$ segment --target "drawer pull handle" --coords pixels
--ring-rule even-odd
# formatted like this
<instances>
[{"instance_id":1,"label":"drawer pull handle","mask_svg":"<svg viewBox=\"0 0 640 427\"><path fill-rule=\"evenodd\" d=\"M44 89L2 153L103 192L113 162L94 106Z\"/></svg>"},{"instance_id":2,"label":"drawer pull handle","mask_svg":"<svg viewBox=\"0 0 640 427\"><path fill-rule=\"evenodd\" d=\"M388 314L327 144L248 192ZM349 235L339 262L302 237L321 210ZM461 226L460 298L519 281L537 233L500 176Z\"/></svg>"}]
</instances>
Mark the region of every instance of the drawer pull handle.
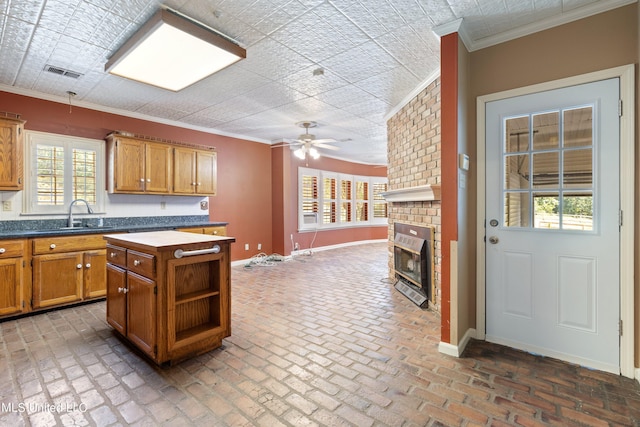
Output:
<instances>
[{"instance_id":1,"label":"drawer pull handle","mask_svg":"<svg viewBox=\"0 0 640 427\"><path fill-rule=\"evenodd\" d=\"M82 268L82 264L77 264L77 269L81 269Z\"/></svg>"},{"instance_id":2,"label":"drawer pull handle","mask_svg":"<svg viewBox=\"0 0 640 427\"><path fill-rule=\"evenodd\" d=\"M111 258L115 258L117 257L117 253L113 252L111 252L110 255Z\"/></svg>"},{"instance_id":3,"label":"drawer pull handle","mask_svg":"<svg viewBox=\"0 0 640 427\"><path fill-rule=\"evenodd\" d=\"M142 262L141 261L136 259L137 260L134 260L133 264L135 265L133 266L137 266L141 265Z\"/></svg>"},{"instance_id":4,"label":"drawer pull handle","mask_svg":"<svg viewBox=\"0 0 640 427\"><path fill-rule=\"evenodd\" d=\"M54 244L50 244L50 249L55 249L56 247L56 245Z\"/></svg>"},{"instance_id":5,"label":"drawer pull handle","mask_svg":"<svg viewBox=\"0 0 640 427\"><path fill-rule=\"evenodd\" d=\"M122 293L126 294L128 291L128 289L123 287L118 287L118 293Z\"/></svg>"},{"instance_id":6,"label":"drawer pull handle","mask_svg":"<svg viewBox=\"0 0 640 427\"><path fill-rule=\"evenodd\" d=\"M88 262L85 266L87 269L91 267L91 264L89 263Z\"/></svg>"},{"instance_id":7,"label":"drawer pull handle","mask_svg":"<svg viewBox=\"0 0 640 427\"><path fill-rule=\"evenodd\" d=\"M6 249L4 248L0 248L0 254L4 254L6 251Z\"/></svg>"},{"instance_id":8,"label":"drawer pull handle","mask_svg":"<svg viewBox=\"0 0 640 427\"><path fill-rule=\"evenodd\" d=\"M219 245L215 245L211 248L198 250L189 251L185 251L181 249L177 249L174 253L174 257L179 259L185 256L203 255L206 254L219 253L221 249Z\"/></svg>"}]
</instances>

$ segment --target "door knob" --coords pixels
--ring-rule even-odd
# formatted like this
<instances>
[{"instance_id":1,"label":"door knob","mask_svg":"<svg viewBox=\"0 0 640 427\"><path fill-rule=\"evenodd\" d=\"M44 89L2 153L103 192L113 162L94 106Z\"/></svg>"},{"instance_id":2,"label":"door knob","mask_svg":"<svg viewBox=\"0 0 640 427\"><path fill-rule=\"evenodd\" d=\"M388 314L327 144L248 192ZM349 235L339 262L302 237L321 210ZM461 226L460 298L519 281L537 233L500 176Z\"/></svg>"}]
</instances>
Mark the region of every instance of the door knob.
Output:
<instances>
[{"instance_id":1,"label":"door knob","mask_svg":"<svg viewBox=\"0 0 640 427\"><path fill-rule=\"evenodd\" d=\"M494 236L490 236L492 237L489 237L489 242L492 244L497 244L499 241L498 237Z\"/></svg>"}]
</instances>

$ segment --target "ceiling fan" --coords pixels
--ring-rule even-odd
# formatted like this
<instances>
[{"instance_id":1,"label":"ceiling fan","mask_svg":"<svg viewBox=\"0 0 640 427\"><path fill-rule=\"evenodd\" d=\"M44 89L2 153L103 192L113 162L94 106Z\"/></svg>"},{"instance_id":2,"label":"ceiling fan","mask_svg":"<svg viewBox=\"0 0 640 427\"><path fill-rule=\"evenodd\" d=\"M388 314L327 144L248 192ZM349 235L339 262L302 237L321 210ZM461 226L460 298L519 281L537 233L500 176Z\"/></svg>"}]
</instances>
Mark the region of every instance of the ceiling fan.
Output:
<instances>
[{"instance_id":1,"label":"ceiling fan","mask_svg":"<svg viewBox=\"0 0 640 427\"><path fill-rule=\"evenodd\" d=\"M296 125L305 129L305 133L300 135L297 139L291 140L284 140L281 144L273 145L272 148L282 147L286 146L293 147L299 147L294 151L294 155L299 158L304 160L308 155L315 159L319 158L320 155L317 149L318 148L333 150L339 150L339 148L328 144L339 142L339 141L331 138L325 139L316 139L314 135L309 133L309 128L317 127L317 122L311 121L304 121L296 123Z\"/></svg>"}]
</instances>

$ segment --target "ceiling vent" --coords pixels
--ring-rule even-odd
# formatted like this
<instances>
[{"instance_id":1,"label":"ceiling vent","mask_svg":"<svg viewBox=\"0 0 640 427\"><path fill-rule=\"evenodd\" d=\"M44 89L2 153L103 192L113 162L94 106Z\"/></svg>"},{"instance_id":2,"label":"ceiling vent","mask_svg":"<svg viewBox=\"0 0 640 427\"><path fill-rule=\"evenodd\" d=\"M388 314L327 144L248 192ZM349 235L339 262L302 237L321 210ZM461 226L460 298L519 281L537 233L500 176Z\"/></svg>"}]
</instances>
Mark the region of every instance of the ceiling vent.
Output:
<instances>
[{"instance_id":1,"label":"ceiling vent","mask_svg":"<svg viewBox=\"0 0 640 427\"><path fill-rule=\"evenodd\" d=\"M47 72L76 79L77 79L83 75L83 74L78 72L50 65L46 65L44 69Z\"/></svg>"}]
</instances>

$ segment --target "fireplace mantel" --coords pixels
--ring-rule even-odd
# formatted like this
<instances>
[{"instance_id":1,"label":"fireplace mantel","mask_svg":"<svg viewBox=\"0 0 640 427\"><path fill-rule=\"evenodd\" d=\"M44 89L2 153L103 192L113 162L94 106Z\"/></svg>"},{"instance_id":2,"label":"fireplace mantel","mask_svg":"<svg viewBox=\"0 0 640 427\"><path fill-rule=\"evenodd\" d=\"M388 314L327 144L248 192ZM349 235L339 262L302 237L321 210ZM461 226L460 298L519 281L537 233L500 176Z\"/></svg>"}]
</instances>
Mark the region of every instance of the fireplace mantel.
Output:
<instances>
[{"instance_id":1,"label":"fireplace mantel","mask_svg":"<svg viewBox=\"0 0 640 427\"><path fill-rule=\"evenodd\" d=\"M397 189L381 193L387 202L403 202L426 201L440 200L441 196L441 185L426 185Z\"/></svg>"}]
</instances>

